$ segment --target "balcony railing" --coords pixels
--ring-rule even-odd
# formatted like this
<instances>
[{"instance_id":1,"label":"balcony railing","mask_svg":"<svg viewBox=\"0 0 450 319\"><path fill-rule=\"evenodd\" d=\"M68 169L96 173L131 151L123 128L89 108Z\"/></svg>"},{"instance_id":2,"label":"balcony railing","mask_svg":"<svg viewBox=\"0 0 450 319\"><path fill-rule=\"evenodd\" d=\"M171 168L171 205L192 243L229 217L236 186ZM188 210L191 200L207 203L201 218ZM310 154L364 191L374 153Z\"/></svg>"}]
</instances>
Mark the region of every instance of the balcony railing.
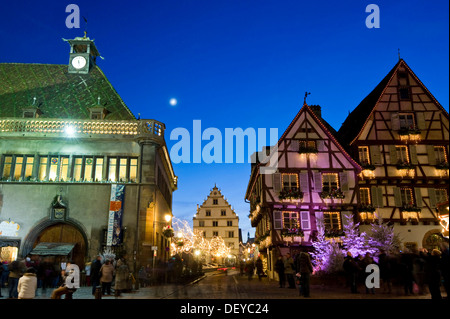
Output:
<instances>
[{"instance_id":1,"label":"balcony railing","mask_svg":"<svg viewBox=\"0 0 450 319\"><path fill-rule=\"evenodd\" d=\"M150 136L158 138L163 138L165 128L164 124L155 120L82 120L44 119L12 118L4 118L0 120L0 135L18 133L22 134L29 133L33 135L50 134L55 137L63 136L64 137L71 135L71 137L86 137L89 135L97 135L102 136L106 135L137 136Z\"/></svg>"}]
</instances>

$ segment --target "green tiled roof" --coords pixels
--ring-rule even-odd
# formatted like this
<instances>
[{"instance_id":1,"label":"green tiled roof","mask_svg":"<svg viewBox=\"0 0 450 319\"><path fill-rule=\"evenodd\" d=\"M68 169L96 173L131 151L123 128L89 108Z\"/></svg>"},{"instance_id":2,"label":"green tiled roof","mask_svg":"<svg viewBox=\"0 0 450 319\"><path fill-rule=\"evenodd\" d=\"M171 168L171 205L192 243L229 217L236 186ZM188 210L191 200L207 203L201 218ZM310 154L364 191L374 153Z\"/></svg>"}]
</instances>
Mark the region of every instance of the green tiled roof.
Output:
<instances>
[{"instance_id":1,"label":"green tiled roof","mask_svg":"<svg viewBox=\"0 0 450 319\"><path fill-rule=\"evenodd\" d=\"M98 66L94 66L88 74L68 74L68 65L34 64L8 63L0 63L0 117L23 117L23 108L31 108L36 97L35 105L43 112L40 118L89 119L90 113L88 108L98 106L98 97L100 97L100 103L108 112L105 119L112 120L131 120L135 118Z\"/></svg>"}]
</instances>

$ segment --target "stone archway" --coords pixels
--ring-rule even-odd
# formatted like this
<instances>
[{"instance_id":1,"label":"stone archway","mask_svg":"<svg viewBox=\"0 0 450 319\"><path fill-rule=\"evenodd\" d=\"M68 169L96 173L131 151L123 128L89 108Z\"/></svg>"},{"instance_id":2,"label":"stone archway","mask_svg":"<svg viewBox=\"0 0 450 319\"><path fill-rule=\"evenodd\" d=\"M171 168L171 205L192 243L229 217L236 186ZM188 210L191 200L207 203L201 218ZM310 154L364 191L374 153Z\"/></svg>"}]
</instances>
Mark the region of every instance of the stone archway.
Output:
<instances>
[{"instance_id":1,"label":"stone archway","mask_svg":"<svg viewBox=\"0 0 450 319\"><path fill-rule=\"evenodd\" d=\"M422 241L422 247L430 251L433 249L439 249L439 246L443 239L441 234L441 230L439 229L433 229L425 233L425 234Z\"/></svg>"},{"instance_id":2,"label":"stone archway","mask_svg":"<svg viewBox=\"0 0 450 319\"><path fill-rule=\"evenodd\" d=\"M63 222L53 222L47 221L35 227L25 241L23 249L23 255L28 255L36 245L43 242L58 243L71 243L75 244L71 256L72 260L82 269L84 268L85 260L87 249L87 240L83 231L73 223Z\"/></svg>"}]
</instances>

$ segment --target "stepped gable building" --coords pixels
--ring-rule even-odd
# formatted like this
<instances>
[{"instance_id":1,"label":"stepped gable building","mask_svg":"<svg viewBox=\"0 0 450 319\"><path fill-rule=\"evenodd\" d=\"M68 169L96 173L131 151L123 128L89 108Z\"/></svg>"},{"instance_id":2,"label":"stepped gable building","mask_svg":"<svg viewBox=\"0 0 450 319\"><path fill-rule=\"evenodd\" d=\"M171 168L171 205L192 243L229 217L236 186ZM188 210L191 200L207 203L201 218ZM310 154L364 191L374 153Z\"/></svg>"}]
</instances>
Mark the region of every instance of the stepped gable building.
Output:
<instances>
[{"instance_id":1,"label":"stepped gable building","mask_svg":"<svg viewBox=\"0 0 450 319\"><path fill-rule=\"evenodd\" d=\"M277 171L272 174L261 174L262 169L274 161L257 161L264 154L254 153L256 161L253 165L245 197L250 203L250 217L252 226L256 227L255 238L265 266L270 277L275 277L275 263L279 255L289 253L293 256L301 251L312 250L312 244L317 234L317 223L318 217L324 221L326 232L331 236L340 234L346 221L345 215L353 216L357 208L357 180L361 167L344 149L334 137L335 130L321 117L321 106L309 105L305 103L277 143L277 148L267 148L266 153L270 157L276 156L278 163Z\"/></svg>"},{"instance_id":2,"label":"stepped gable building","mask_svg":"<svg viewBox=\"0 0 450 319\"><path fill-rule=\"evenodd\" d=\"M201 205L197 207L197 211L193 219L193 229L195 232L199 231L203 233L204 238L210 241L215 237L221 237L225 242L226 246L230 248L230 255L234 257L229 262L235 263L239 255L240 243L239 217L216 185L211 190L209 195Z\"/></svg>"},{"instance_id":3,"label":"stepped gable building","mask_svg":"<svg viewBox=\"0 0 450 319\"><path fill-rule=\"evenodd\" d=\"M357 220L363 223L373 220L375 214L380 214L383 219L393 223L396 231L407 248L415 249L423 247L430 249L436 247L441 229L436 209L439 204L446 202L448 208L449 176L448 158L449 154L449 115L402 58L376 87L349 115L339 130L337 136L341 143L363 168L358 184L358 209Z\"/></svg>"},{"instance_id":4,"label":"stepped gable building","mask_svg":"<svg viewBox=\"0 0 450 319\"><path fill-rule=\"evenodd\" d=\"M124 255L138 267L150 263L154 252L152 248L157 247L156 259L164 259L168 257L169 240L162 235L162 230L166 223L163 215L172 214L172 193L177 189L177 178L174 173L164 138L165 125L154 119L136 119L97 64L97 59L100 55L93 40L86 36L68 40L68 65L8 63L0 63L0 246L2 260L12 260L18 257L47 258L54 262L72 259L81 267L108 247L119 256Z\"/></svg>"}]
</instances>

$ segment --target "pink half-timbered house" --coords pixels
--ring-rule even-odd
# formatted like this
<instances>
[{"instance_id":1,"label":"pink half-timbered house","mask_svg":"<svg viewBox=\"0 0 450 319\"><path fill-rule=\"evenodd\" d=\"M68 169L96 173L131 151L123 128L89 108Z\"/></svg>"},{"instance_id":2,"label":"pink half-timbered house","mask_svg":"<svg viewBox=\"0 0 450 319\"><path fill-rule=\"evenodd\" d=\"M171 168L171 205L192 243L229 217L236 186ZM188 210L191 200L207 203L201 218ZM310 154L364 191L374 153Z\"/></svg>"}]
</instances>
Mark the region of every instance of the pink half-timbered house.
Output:
<instances>
[{"instance_id":1,"label":"pink half-timbered house","mask_svg":"<svg viewBox=\"0 0 450 319\"><path fill-rule=\"evenodd\" d=\"M259 161L252 165L252 171L247 189L246 196L251 208L250 217L252 226L256 228L255 240L259 245L259 250L266 263L269 276L274 277L274 267L277 257L290 252L292 256L301 251L312 250L312 243L317 232L316 223L317 218L323 218L326 230L331 234L338 234L342 231L345 214L355 214L357 206L356 188L358 175L361 171L360 165L347 153L334 136L335 131L321 116L320 106L309 106L305 103L277 143L277 148L267 148L266 155L270 157L277 156L279 166L274 174L262 174L262 167L270 165L271 160Z\"/></svg>"}]
</instances>

